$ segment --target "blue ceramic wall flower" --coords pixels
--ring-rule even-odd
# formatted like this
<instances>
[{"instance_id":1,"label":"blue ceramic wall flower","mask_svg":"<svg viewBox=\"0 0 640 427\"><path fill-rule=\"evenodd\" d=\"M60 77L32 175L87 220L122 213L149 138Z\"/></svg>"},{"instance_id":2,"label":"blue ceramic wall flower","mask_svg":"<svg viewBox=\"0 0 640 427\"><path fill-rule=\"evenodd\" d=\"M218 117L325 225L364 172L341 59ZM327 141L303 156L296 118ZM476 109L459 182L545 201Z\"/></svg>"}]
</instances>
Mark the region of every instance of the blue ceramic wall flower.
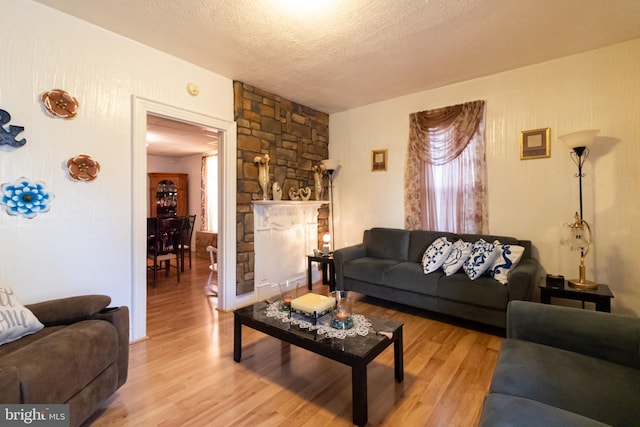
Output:
<instances>
[{"instance_id":1,"label":"blue ceramic wall flower","mask_svg":"<svg viewBox=\"0 0 640 427\"><path fill-rule=\"evenodd\" d=\"M15 183L4 183L0 188L2 196L0 204L6 211L9 215L18 216L22 216L28 218L34 218L37 214L47 212L50 208L50 203L54 198L53 194L47 192L44 182L33 182L23 177L18 179Z\"/></svg>"}]
</instances>

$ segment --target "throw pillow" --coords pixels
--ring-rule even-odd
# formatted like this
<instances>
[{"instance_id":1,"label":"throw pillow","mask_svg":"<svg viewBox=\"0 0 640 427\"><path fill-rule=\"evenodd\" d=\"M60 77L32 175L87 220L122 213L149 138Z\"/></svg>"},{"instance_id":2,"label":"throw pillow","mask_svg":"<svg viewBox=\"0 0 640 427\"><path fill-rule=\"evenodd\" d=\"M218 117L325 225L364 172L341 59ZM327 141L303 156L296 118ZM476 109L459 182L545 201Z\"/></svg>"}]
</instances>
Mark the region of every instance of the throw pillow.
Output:
<instances>
[{"instance_id":1,"label":"throw pillow","mask_svg":"<svg viewBox=\"0 0 640 427\"><path fill-rule=\"evenodd\" d=\"M498 249L498 255L489 271L490 276L494 278L502 284L507 284L508 274L519 262L524 252L525 248L523 246L502 244L497 240L493 243Z\"/></svg>"},{"instance_id":2,"label":"throw pillow","mask_svg":"<svg viewBox=\"0 0 640 427\"><path fill-rule=\"evenodd\" d=\"M442 268L445 274L449 276L457 272L469 256L471 252L471 248L472 244L461 240L458 240L453 244L449 255L443 264Z\"/></svg>"},{"instance_id":3,"label":"throw pillow","mask_svg":"<svg viewBox=\"0 0 640 427\"><path fill-rule=\"evenodd\" d=\"M474 243L468 258L463 265L463 269L471 280L474 280L479 277L492 266L498 253L494 244L487 242L481 239Z\"/></svg>"},{"instance_id":4,"label":"throw pillow","mask_svg":"<svg viewBox=\"0 0 640 427\"><path fill-rule=\"evenodd\" d=\"M445 237L440 237L433 241L431 245L425 251L422 258L422 264L424 273L427 274L440 268L447 258L452 249L453 243L448 241Z\"/></svg>"},{"instance_id":5,"label":"throw pillow","mask_svg":"<svg viewBox=\"0 0 640 427\"><path fill-rule=\"evenodd\" d=\"M11 288L3 284L0 284L0 345L16 340L22 337L36 332L45 327L35 316L32 312L21 304Z\"/></svg>"}]
</instances>

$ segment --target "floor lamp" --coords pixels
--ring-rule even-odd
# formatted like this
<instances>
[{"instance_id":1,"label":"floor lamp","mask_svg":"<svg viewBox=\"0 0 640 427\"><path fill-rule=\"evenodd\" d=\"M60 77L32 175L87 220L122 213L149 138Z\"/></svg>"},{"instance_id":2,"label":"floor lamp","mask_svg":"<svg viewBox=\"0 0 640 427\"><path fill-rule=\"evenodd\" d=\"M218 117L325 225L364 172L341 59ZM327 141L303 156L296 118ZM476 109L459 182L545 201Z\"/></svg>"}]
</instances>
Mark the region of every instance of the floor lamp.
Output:
<instances>
[{"instance_id":1,"label":"floor lamp","mask_svg":"<svg viewBox=\"0 0 640 427\"><path fill-rule=\"evenodd\" d=\"M321 161L324 168L327 172L329 179L329 196L331 220L330 229L330 236L334 243L335 246L335 237L334 220L333 197L332 193L333 185L333 181L334 175L339 165L339 161L335 159L326 159Z\"/></svg>"},{"instance_id":2,"label":"floor lamp","mask_svg":"<svg viewBox=\"0 0 640 427\"><path fill-rule=\"evenodd\" d=\"M596 282L586 280L584 260L592 245L591 236L591 229L588 222L583 219L583 203L582 180L584 176L582 168L589 154L589 146L594 142L599 130L589 130L571 133L558 137L564 141L571 151L570 156L578 168L578 172L575 176L579 178L579 215L576 211L574 223L568 224L573 236L572 246L580 249L581 253L578 279L569 280L569 285L576 288L587 289L594 289L598 286Z\"/></svg>"}]
</instances>

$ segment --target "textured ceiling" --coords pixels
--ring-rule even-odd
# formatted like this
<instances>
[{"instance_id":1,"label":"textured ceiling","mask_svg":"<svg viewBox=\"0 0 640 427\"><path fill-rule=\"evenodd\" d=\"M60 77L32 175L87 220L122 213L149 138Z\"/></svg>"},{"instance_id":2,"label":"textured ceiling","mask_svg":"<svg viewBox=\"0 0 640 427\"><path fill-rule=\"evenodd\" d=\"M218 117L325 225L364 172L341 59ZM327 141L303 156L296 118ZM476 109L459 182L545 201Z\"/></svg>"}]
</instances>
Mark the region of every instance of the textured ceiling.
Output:
<instances>
[{"instance_id":1,"label":"textured ceiling","mask_svg":"<svg viewBox=\"0 0 640 427\"><path fill-rule=\"evenodd\" d=\"M35 0L232 79L247 83L326 113L333 113L379 101L565 56L640 37L640 0L260 0Z\"/></svg>"},{"instance_id":2,"label":"textured ceiling","mask_svg":"<svg viewBox=\"0 0 640 427\"><path fill-rule=\"evenodd\" d=\"M196 154L212 154L218 152L218 144L220 140L220 136L218 130L201 125L169 119L151 114L147 114L147 154L157 156L177 158L184 157Z\"/></svg>"}]
</instances>

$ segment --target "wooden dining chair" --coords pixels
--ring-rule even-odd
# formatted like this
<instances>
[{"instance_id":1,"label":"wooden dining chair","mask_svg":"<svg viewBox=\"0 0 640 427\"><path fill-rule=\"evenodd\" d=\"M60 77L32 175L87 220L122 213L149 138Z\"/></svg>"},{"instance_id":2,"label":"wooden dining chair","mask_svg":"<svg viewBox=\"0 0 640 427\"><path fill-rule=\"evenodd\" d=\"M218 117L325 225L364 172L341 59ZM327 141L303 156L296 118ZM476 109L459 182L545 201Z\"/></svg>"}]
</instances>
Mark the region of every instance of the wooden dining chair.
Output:
<instances>
[{"instance_id":1,"label":"wooden dining chair","mask_svg":"<svg viewBox=\"0 0 640 427\"><path fill-rule=\"evenodd\" d=\"M207 285L204 287L207 291L217 296L218 293L217 288L217 284L213 288L212 284L214 272L217 272L217 253L218 251L216 247L211 246L207 246L206 249L209 253L210 257L210 264L209 268L210 272Z\"/></svg>"},{"instance_id":2,"label":"wooden dining chair","mask_svg":"<svg viewBox=\"0 0 640 427\"><path fill-rule=\"evenodd\" d=\"M193 268L192 267L192 256L191 245L194 228L196 217L196 215L190 215L183 218L181 241L179 245L181 261L181 271L184 272L185 264L185 251L188 252L189 262L189 269Z\"/></svg>"},{"instance_id":3,"label":"wooden dining chair","mask_svg":"<svg viewBox=\"0 0 640 427\"><path fill-rule=\"evenodd\" d=\"M147 222L148 226L147 236L148 240L148 245L147 258L152 260L152 265L148 267L153 269L154 278L153 285L155 286L157 282L157 274L158 270L165 269L165 277L168 277L171 267L175 268L177 272L177 281L180 282L180 248L181 236L184 219L180 218L148 218ZM175 259L175 266L171 263Z\"/></svg>"}]
</instances>

